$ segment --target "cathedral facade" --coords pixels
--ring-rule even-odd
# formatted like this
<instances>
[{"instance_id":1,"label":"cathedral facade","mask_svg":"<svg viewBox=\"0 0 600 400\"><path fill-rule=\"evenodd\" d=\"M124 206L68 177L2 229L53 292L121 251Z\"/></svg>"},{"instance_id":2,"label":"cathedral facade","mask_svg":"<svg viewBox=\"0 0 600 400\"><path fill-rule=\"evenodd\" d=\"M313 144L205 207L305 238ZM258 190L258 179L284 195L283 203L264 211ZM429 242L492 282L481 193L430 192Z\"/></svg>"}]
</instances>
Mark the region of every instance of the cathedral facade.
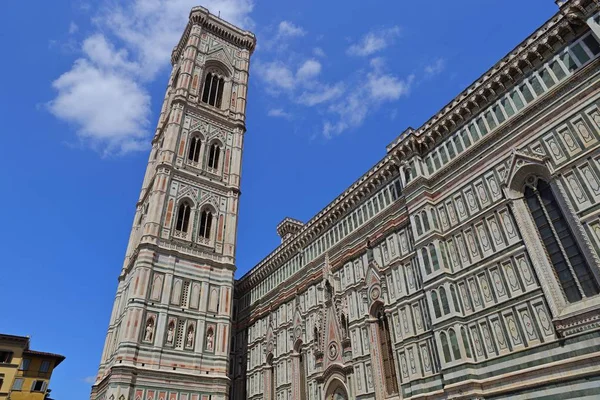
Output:
<instances>
[{"instance_id":1,"label":"cathedral facade","mask_svg":"<svg viewBox=\"0 0 600 400\"><path fill-rule=\"evenodd\" d=\"M600 3L596 0L557 0L557 13L418 129L409 128L387 146L382 159L307 223L286 217L277 227L282 244L241 278L234 282L236 226L249 59L255 45L255 37L211 15L201 7L193 9L184 35L172 54L173 69L143 185L92 399L111 400L210 400L217 399L312 400L337 399L600 399Z\"/></svg>"}]
</instances>

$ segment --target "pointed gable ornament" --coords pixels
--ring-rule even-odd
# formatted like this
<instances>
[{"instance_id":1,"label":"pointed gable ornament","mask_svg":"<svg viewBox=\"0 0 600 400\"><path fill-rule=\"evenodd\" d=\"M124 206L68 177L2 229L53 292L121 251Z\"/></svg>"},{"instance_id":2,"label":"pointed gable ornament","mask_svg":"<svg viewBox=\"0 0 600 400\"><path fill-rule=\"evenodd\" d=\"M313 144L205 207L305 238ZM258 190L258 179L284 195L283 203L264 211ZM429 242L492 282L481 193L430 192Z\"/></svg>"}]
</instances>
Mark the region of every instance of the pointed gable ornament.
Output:
<instances>
[{"instance_id":1,"label":"pointed gable ornament","mask_svg":"<svg viewBox=\"0 0 600 400\"><path fill-rule=\"evenodd\" d=\"M385 280L381 278L380 268L374 257L373 250L371 243L367 240L367 259L368 265L363 290L363 298L368 306L368 309L371 309L375 303L385 303L385 296L387 289Z\"/></svg>"},{"instance_id":2,"label":"pointed gable ornament","mask_svg":"<svg viewBox=\"0 0 600 400\"><path fill-rule=\"evenodd\" d=\"M300 310L299 302L296 302L296 308L294 313L293 322L293 339L294 343L300 341L304 342L305 325Z\"/></svg>"},{"instance_id":3,"label":"pointed gable ornament","mask_svg":"<svg viewBox=\"0 0 600 400\"><path fill-rule=\"evenodd\" d=\"M271 313L269 315L269 322L266 337L265 339L266 343L266 354L267 358L271 353L274 357L275 355L275 346L276 348L274 337L272 320Z\"/></svg>"},{"instance_id":4,"label":"pointed gable ornament","mask_svg":"<svg viewBox=\"0 0 600 400\"><path fill-rule=\"evenodd\" d=\"M508 165L508 169L504 177L502 184L504 190L507 197L511 199L519 198L522 194L522 186L528 176L533 175L539 176L548 181L552 178L550 169L548 163L548 157L538 154L533 154L526 151L513 149L511 155Z\"/></svg>"}]
</instances>

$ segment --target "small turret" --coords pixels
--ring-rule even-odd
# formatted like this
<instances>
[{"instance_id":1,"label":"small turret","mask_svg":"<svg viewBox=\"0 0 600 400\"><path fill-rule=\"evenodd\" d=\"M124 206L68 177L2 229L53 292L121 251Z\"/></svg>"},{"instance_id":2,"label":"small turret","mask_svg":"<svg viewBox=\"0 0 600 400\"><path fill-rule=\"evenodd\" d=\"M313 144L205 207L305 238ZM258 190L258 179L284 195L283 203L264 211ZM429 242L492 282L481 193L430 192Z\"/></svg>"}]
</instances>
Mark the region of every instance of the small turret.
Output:
<instances>
[{"instance_id":1,"label":"small turret","mask_svg":"<svg viewBox=\"0 0 600 400\"><path fill-rule=\"evenodd\" d=\"M289 239L295 234L300 231L304 224L304 223L298 220L292 218L286 217L277 225L277 231L280 237L282 243Z\"/></svg>"}]
</instances>

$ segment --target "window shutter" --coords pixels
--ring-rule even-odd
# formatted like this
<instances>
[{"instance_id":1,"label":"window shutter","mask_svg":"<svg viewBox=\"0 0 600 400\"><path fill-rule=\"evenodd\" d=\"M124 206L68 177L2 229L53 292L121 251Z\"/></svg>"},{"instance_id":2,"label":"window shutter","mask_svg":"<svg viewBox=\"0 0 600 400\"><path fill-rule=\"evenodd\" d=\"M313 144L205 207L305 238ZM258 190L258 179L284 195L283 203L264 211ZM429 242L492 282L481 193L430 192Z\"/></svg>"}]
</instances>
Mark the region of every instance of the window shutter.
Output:
<instances>
[{"instance_id":1,"label":"window shutter","mask_svg":"<svg viewBox=\"0 0 600 400\"><path fill-rule=\"evenodd\" d=\"M37 381L33 380L31 386L30 391L34 391L35 387Z\"/></svg>"},{"instance_id":2,"label":"window shutter","mask_svg":"<svg viewBox=\"0 0 600 400\"><path fill-rule=\"evenodd\" d=\"M13 385L13 390L21 390L22 388L23 383L23 379L21 378L16 378Z\"/></svg>"},{"instance_id":3,"label":"window shutter","mask_svg":"<svg viewBox=\"0 0 600 400\"><path fill-rule=\"evenodd\" d=\"M44 381L42 385L42 387L41 391L44 393L46 392L48 383L47 381Z\"/></svg>"}]
</instances>

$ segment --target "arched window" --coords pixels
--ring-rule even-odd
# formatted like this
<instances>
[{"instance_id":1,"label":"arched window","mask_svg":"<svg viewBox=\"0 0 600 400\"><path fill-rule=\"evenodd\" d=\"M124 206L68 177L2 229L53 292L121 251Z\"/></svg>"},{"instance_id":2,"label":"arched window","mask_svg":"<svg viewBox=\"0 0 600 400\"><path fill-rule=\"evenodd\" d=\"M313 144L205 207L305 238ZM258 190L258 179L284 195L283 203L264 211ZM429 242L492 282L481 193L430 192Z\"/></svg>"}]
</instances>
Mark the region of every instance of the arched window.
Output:
<instances>
[{"instance_id":1,"label":"arched window","mask_svg":"<svg viewBox=\"0 0 600 400\"><path fill-rule=\"evenodd\" d=\"M426 232L430 230L430 225L428 220L428 216L426 211L422 211L421 213L421 217L423 222L424 230Z\"/></svg>"},{"instance_id":2,"label":"arched window","mask_svg":"<svg viewBox=\"0 0 600 400\"><path fill-rule=\"evenodd\" d=\"M441 333L440 334L440 339L444 356L444 359L446 363L450 363L452 360L451 356L448 342L446 334L443 332Z\"/></svg>"},{"instance_id":3,"label":"arched window","mask_svg":"<svg viewBox=\"0 0 600 400\"><path fill-rule=\"evenodd\" d=\"M298 358L299 356L299 364L300 384L299 382L300 388L300 397L301 399L305 399L307 398L306 389L306 372L304 360L304 356L302 352L300 352Z\"/></svg>"},{"instance_id":4,"label":"arched window","mask_svg":"<svg viewBox=\"0 0 600 400\"><path fill-rule=\"evenodd\" d=\"M270 396L268 398L272 400L276 400L276 390L275 369L276 369L273 360L273 356L274 355L270 354L267 358L268 371L267 372L268 375L267 386L270 392Z\"/></svg>"},{"instance_id":5,"label":"arched window","mask_svg":"<svg viewBox=\"0 0 600 400\"><path fill-rule=\"evenodd\" d=\"M199 161L201 145L201 141L199 137L195 136L190 139L188 154L188 159L194 162L198 162Z\"/></svg>"},{"instance_id":6,"label":"arched window","mask_svg":"<svg viewBox=\"0 0 600 400\"><path fill-rule=\"evenodd\" d=\"M455 312L461 312L460 306L457 295L455 286L454 285L450 285L450 291L453 303L453 305Z\"/></svg>"},{"instance_id":7,"label":"arched window","mask_svg":"<svg viewBox=\"0 0 600 400\"><path fill-rule=\"evenodd\" d=\"M459 347L457 338L454 330L450 328L449 332L450 342L454 359L456 360L461 359L461 355Z\"/></svg>"},{"instance_id":8,"label":"arched window","mask_svg":"<svg viewBox=\"0 0 600 400\"><path fill-rule=\"evenodd\" d=\"M524 194L526 202L532 215L551 264L563 290L568 302L577 302L583 298L596 295L600 292L598 284L585 258L582 253L581 248L568 223L553 193L550 185L545 181L531 177L528 181Z\"/></svg>"},{"instance_id":9,"label":"arched window","mask_svg":"<svg viewBox=\"0 0 600 400\"><path fill-rule=\"evenodd\" d=\"M449 313L450 313L450 309L445 289L443 286L439 288L439 294L442 305L443 314L445 315Z\"/></svg>"},{"instance_id":10,"label":"arched window","mask_svg":"<svg viewBox=\"0 0 600 400\"><path fill-rule=\"evenodd\" d=\"M434 227L437 229L439 229L439 227L436 215L436 211L435 209L431 209L431 215L433 222Z\"/></svg>"},{"instance_id":11,"label":"arched window","mask_svg":"<svg viewBox=\"0 0 600 400\"><path fill-rule=\"evenodd\" d=\"M416 228L417 233L418 235L422 235L423 233L423 231L420 219L418 215L415 215L414 217Z\"/></svg>"},{"instance_id":12,"label":"arched window","mask_svg":"<svg viewBox=\"0 0 600 400\"><path fill-rule=\"evenodd\" d=\"M187 201L183 201L178 208L176 225L175 230L183 232L188 232L188 228L191 210L191 205Z\"/></svg>"},{"instance_id":13,"label":"arched window","mask_svg":"<svg viewBox=\"0 0 600 400\"><path fill-rule=\"evenodd\" d=\"M398 386L393 355L393 347L391 339L389 325L387 317L384 313L381 307L377 315L378 321L378 327L382 361L383 367L385 386L387 395L398 394Z\"/></svg>"},{"instance_id":14,"label":"arched window","mask_svg":"<svg viewBox=\"0 0 600 400\"><path fill-rule=\"evenodd\" d=\"M219 163L220 152L220 148L218 144L216 143L211 144L209 151L208 166L209 167L214 169L218 169Z\"/></svg>"},{"instance_id":15,"label":"arched window","mask_svg":"<svg viewBox=\"0 0 600 400\"><path fill-rule=\"evenodd\" d=\"M466 331L464 327L461 327L461 335L466 354L467 357L470 358L472 357L469 341L467 336Z\"/></svg>"},{"instance_id":16,"label":"arched window","mask_svg":"<svg viewBox=\"0 0 600 400\"><path fill-rule=\"evenodd\" d=\"M212 219L213 219L211 211L207 209L206 209L202 211L200 221L199 236L206 239L210 239L211 230L212 224Z\"/></svg>"},{"instance_id":17,"label":"arched window","mask_svg":"<svg viewBox=\"0 0 600 400\"><path fill-rule=\"evenodd\" d=\"M436 318L440 318L441 316L441 312L438 297L438 295L436 291L432 291L431 294L432 304L434 309L434 313Z\"/></svg>"},{"instance_id":18,"label":"arched window","mask_svg":"<svg viewBox=\"0 0 600 400\"><path fill-rule=\"evenodd\" d=\"M431 257L433 268L433 270L439 270L440 268L439 262L436 249L434 244L432 243L429 244L429 249Z\"/></svg>"},{"instance_id":19,"label":"arched window","mask_svg":"<svg viewBox=\"0 0 600 400\"><path fill-rule=\"evenodd\" d=\"M442 260L444 266L449 266L451 267L450 263L448 261L448 256L447 252L446 243L442 241L440 241L439 244L441 250Z\"/></svg>"},{"instance_id":20,"label":"arched window","mask_svg":"<svg viewBox=\"0 0 600 400\"><path fill-rule=\"evenodd\" d=\"M426 247L423 247L421 251L422 256L425 270L427 274L431 274L432 271L431 270L429 258L428 251Z\"/></svg>"},{"instance_id":21,"label":"arched window","mask_svg":"<svg viewBox=\"0 0 600 400\"><path fill-rule=\"evenodd\" d=\"M206 73L202 98L202 102L206 103L217 108L221 108L223 94L224 88L224 78L220 76L213 72Z\"/></svg>"}]
</instances>

